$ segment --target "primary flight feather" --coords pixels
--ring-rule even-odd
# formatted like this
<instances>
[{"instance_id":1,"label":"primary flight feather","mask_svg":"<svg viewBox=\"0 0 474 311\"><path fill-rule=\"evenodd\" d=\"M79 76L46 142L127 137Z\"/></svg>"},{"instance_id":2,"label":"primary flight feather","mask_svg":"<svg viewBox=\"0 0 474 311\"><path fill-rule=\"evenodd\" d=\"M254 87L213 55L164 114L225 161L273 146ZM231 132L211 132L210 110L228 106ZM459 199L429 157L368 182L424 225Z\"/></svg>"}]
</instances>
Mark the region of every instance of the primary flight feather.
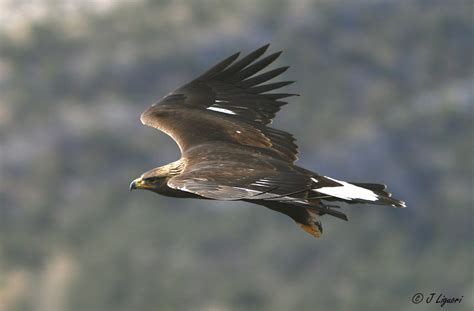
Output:
<instances>
[{"instance_id":1,"label":"primary flight feather","mask_svg":"<svg viewBox=\"0 0 474 311\"><path fill-rule=\"evenodd\" d=\"M182 158L167 165L147 171L131 183L130 189L146 189L162 195L176 197L221 200L241 200L261 205L289 216L311 235L318 237L323 233L319 217L326 214L347 220L346 215L327 202L338 201L349 203L366 203L405 208L405 202L392 198L385 185L370 183L351 183L324 176L294 165L297 158L297 147L291 134L268 126L282 105L287 103L282 100L297 94L270 92L292 83L288 81L267 83L289 68L281 67L262 73L260 72L277 59L281 52L264 57L268 44L238 60L239 52L220 62L191 82L179 88L146 110L141 116L142 123L160 130L172 137L180 148Z\"/></svg>"}]
</instances>

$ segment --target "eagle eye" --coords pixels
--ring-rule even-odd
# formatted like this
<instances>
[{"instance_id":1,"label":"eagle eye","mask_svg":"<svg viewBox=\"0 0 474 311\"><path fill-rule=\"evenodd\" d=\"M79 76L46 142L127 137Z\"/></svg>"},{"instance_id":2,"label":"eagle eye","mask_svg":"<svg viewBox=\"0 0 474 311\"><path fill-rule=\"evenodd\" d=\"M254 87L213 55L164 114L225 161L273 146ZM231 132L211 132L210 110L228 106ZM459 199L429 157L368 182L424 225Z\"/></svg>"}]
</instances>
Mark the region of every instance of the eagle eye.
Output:
<instances>
[{"instance_id":1,"label":"eagle eye","mask_svg":"<svg viewBox=\"0 0 474 311\"><path fill-rule=\"evenodd\" d=\"M148 177L150 178L146 178L145 177L144 182L148 184L152 184L158 182L159 178L157 177Z\"/></svg>"}]
</instances>

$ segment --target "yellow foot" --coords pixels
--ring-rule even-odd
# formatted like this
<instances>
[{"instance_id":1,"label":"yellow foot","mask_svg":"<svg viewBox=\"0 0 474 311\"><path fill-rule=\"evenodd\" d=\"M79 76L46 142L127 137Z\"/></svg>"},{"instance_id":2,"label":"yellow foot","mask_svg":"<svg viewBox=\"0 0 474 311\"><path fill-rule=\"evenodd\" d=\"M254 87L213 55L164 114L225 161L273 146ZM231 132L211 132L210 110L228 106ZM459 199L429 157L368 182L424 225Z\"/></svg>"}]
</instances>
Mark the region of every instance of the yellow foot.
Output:
<instances>
[{"instance_id":1,"label":"yellow foot","mask_svg":"<svg viewBox=\"0 0 474 311\"><path fill-rule=\"evenodd\" d=\"M300 227L305 231L315 237L319 238L322 234L322 233L319 228L315 225L309 225L299 224Z\"/></svg>"}]
</instances>

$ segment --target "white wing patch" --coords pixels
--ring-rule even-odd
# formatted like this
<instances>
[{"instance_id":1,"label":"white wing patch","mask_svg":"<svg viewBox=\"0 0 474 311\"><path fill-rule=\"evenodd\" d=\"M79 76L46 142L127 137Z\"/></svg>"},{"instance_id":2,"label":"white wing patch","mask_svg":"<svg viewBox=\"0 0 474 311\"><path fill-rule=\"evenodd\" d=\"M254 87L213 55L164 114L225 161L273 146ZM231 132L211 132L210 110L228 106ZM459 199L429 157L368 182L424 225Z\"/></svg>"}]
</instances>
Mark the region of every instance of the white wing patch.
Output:
<instances>
[{"instance_id":1,"label":"white wing patch","mask_svg":"<svg viewBox=\"0 0 474 311\"><path fill-rule=\"evenodd\" d=\"M206 109L211 110L218 112L226 114L235 115L236 115L236 113L228 109L216 107L211 106Z\"/></svg>"},{"instance_id":2,"label":"white wing patch","mask_svg":"<svg viewBox=\"0 0 474 311\"><path fill-rule=\"evenodd\" d=\"M378 201L378 196L373 191L353 185L347 182L341 181L325 176L327 178L340 184L342 186L326 187L319 188L315 189L311 189L314 191L335 197L346 200L360 199L370 201Z\"/></svg>"},{"instance_id":3,"label":"white wing patch","mask_svg":"<svg viewBox=\"0 0 474 311\"><path fill-rule=\"evenodd\" d=\"M406 207L406 203L404 201L400 201L400 203L401 207L405 208ZM391 206L396 207L398 207L394 204L391 204Z\"/></svg>"}]
</instances>

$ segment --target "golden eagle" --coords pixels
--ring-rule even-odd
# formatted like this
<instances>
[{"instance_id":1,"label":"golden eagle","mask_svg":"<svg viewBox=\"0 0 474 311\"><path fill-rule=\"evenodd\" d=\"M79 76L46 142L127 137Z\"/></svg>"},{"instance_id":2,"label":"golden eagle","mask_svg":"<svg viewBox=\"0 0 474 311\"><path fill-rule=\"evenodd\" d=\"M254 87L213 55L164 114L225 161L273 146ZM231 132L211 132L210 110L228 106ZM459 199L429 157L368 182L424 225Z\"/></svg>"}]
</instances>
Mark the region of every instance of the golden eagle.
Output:
<instances>
[{"instance_id":1,"label":"golden eagle","mask_svg":"<svg viewBox=\"0 0 474 311\"><path fill-rule=\"evenodd\" d=\"M237 61L239 53L234 54L214 66L196 79L164 97L161 101L147 109L141 116L141 123L161 130L172 137L180 148L181 156L179 160L146 172L132 182L129 189L146 189L162 195L173 197L221 200L239 200L257 204L288 215L307 232L318 238L323 232L319 217L326 214L347 220L346 215L328 203L339 201L350 203L366 203L405 208L405 202L392 198L383 184L345 182L309 171L294 164L297 159L297 148L294 137L288 133L268 126L282 105L287 104L282 99L295 95L286 93L268 93L295 82L289 81L265 83L286 71L289 67L282 67L262 73L260 72L278 58L281 51L262 58L269 45L265 45Z\"/></svg>"}]
</instances>

